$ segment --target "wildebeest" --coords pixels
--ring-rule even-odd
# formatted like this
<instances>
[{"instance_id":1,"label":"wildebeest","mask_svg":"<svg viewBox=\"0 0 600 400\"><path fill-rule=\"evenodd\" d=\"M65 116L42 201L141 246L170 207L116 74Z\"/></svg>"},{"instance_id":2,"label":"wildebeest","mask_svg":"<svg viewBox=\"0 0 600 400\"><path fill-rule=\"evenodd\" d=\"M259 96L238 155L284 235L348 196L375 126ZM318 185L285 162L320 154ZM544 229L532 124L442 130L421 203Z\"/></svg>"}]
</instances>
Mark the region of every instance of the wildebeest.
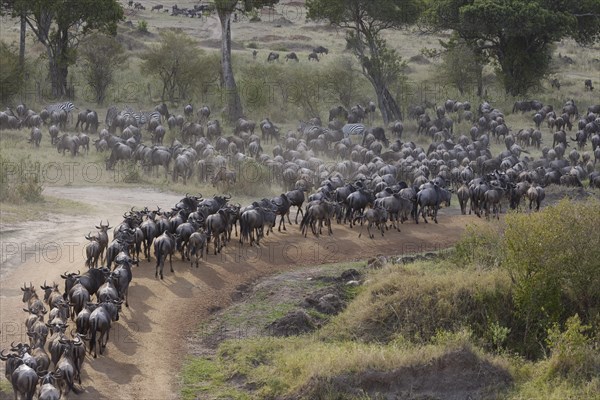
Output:
<instances>
[{"instance_id":1,"label":"wildebeest","mask_svg":"<svg viewBox=\"0 0 600 400\"><path fill-rule=\"evenodd\" d=\"M165 231L159 236L155 238L153 244L154 248L155 256L157 260L156 267L155 277L157 278L160 270L160 279L163 279L163 272L164 264L168 255L169 258L171 273L174 273L172 262L172 256L175 251L176 247L175 236L168 231Z\"/></svg>"},{"instance_id":2,"label":"wildebeest","mask_svg":"<svg viewBox=\"0 0 600 400\"><path fill-rule=\"evenodd\" d=\"M438 223L437 219L437 215L440 204L445 201L448 206L450 205L450 193L446 190L436 185L432 185L427 187L417 193L417 202L418 210L415 216L415 221L418 225L419 215L422 215L423 219L426 223L428 222L425 213L426 207L433 207L433 219L435 223Z\"/></svg>"},{"instance_id":3,"label":"wildebeest","mask_svg":"<svg viewBox=\"0 0 600 400\"><path fill-rule=\"evenodd\" d=\"M592 91L594 88L592 84L592 80L590 79L586 79L584 82L585 90L587 90Z\"/></svg>"},{"instance_id":4,"label":"wildebeest","mask_svg":"<svg viewBox=\"0 0 600 400\"><path fill-rule=\"evenodd\" d=\"M361 218L361 225L364 226L364 221L367 220L367 230L369 238L373 239L374 235L371 233L370 229L374 224L380 231L382 236L384 236L384 230L388 217L388 213L385 208L381 207L375 207L367 210L363 215L356 218L357 220ZM361 237L362 233L362 228L359 234L359 238Z\"/></svg>"},{"instance_id":5,"label":"wildebeest","mask_svg":"<svg viewBox=\"0 0 600 400\"><path fill-rule=\"evenodd\" d=\"M313 52L311 52L308 56L308 61L314 60L315 61L319 62L319 58L317 53Z\"/></svg>"},{"instance_id":6,"label":"wildebeest","mask_svg":"<svg viewBox=\"0 0 600 400\"><path fill-rule=\"evenodd\" d=\"M45 311L45 308L42 301L38 296L32 284L28 286L24 285L21 289L23 292L22 302L27 304L27 308L32 311L36 313L38 312Z\"/></svg>"},{"instance_id":7,"label":"wildebeest","mask_svg":"<svg viewBox=\"0 0 600 400\"><path fill-rule=\"evenodd\" d=\"M61 136L61 137L57 142L57 148L58 152L64 155L67 150L70 151L72 157L73 157L79 154L79 138L76 136L72 136L66 133Z\"/></svg>"},{"instance_id":8,"label":"wildebeest","mask_svg":"<svg viewBox=\"0 0 600 400\"><path fill-rule=\"evenodd\" d=\"M90 335L89 350L90 354L94 351L94 358L97 358L97 351L96 342L97 332L100 332L98 339L97 345L100 350L100 354L102 355L107 342L108 342L111 323L119 320L119 312L122 301L100 302L98 306L91 314L89 318L89 325Z\"/></svg>"},{"instance_id":9,"label":"wildebeest","mask_svg":"<svg viewBox=\"0 0 600 400\"><path fill-rule=\"evenodd\" d=\"M118 161L123 160L130 160L133 153L132 149L128 145L118 142L113 147L110 156L106 161L106 170L112 170L114 166Z\"/></svg>"},{"instance_id":10,"label":"wildebeest","mask_svg":"<svg viewBox=\"0 0 600 400\"><path fill-rule=\"evenodd\" d=\"M298 62L299 60L295 52L291 52L285 56L285 59L286 61L291 60Z\"/></svg>"},{"instance_id":11,"label":"wildebeest","mask_svg":"<svg viewBox=\"0 0 600 400\"><path fill-rule=\"evenodd\" d=\"M33 144L35 147L39 147L41 142L42 134L41 130L39 128L35 127L33 128L32 128L28 142L29 143Z\"/></svg>"},{"instance_id":12,"label":"wildebeest","mask_svg":"<svg viewBox=\"0 0 600 400\"><path fill-rule=\"evenodd\" d=\"M9 354L5 355L0 351L0 360L6 361L5 372L6 379L11 382L15 396L15 400L17 400L20 395L27 399L33 399L38 380L38 376L35 370L23 363L23 359L14 354Z\"/></svg>"},{"instance_id":13,"label":"wildebeest","mask_svg":"<svg viewBox=\"0 0 600 400\"><path fill-rule=\"evenodd\" d=\"M279 59L279 53L274 52L270 52L268 56L267 61L268 62L274 61Z\"/></svg>"},{"instance_id":14,"label":"wildebeest","mask_svg":"<svg viewBox=\"0 0 600 400\"><path fill-rule=\"evenodd\" d=\"M313 53L320 54L328 54L329 49L322 46L318 46L313 49Z\"/></svg>"},{"instance_id":15,"label":"wildebeest","mask_svg":"<svg viewBox=\"0 0 600 400\"><path fill-rule=\"evenodd\" d=\"M211 182L214 188L221 184L222 184L228 187L236 183L236 172L228 170L224 167L221 167L217 173L211 178Z\"/></svg>"},{"instance_id":16,"label":"wildebeest","mask_svg":"<svg viewBox=\"0 0 600 400\"><path fill-rule=\"evenodd\" d=\"M225 244L226 237L226 233L228 229L229 218L225 209L221 207L217 212L212 214L207 217L206 222L206 227L207 243L212 239L214 243L214 254L220 253L222 248Z\"/></svg>"},{"instance_id":17,"label":"wildebeest","mask_svg":"<svg viewBox=\"0 0 600 400\"><path fill-rule=\"evenodd\" d=\"M190 260L190 265L193 266L194 260L192 260L192 256L194 257L197 269L198 267L198 259L203 257L204 250L208 255L208 242L206 232L202 229L193 233L188 240L187 255L188 260Z\"/></svg>"}]
</instances>

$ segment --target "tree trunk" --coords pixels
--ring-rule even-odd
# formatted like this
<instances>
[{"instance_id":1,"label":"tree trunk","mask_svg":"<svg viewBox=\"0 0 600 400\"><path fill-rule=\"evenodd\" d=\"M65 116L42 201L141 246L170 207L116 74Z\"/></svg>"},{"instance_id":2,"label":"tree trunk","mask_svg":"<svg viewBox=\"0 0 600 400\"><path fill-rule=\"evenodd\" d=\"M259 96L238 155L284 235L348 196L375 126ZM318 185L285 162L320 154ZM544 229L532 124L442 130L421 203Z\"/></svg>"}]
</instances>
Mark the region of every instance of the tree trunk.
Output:
<instances>
[{"instance_id":1,"label":"tree trunk","mask_svg":"<svg viewBox=\"0 0 600 400\"><path fill-rule=\"evenodd\" d=\"M20 35L19 50L19 65L23 68L24 68L25 58L25 46L26 32L27 22L25 16L26 15L21 15Z\"/></svg>"},{"instance_id":2,"label":"tree trunk","mask_svg":"<svg viewBox=\"0 0 600 400\"><path fill-rule=\"evenodd\" d=\"M232 68L231 51L231 16L233 7L225 9L218 9L218 13L221 24L222 32L222 41L221 45L222 57L221 62L223 87L225 91L227 106L227 117L230 122L235 122L239 118L243 116L243 110L240 97L237 88Z\"/></svg>"},{"instance_id":3,"label":"tree trunk","mask_svg":"<svg viewBox=\"0 0 600 400\"><path fill-rule=\"evenodd\" d=\"M57 99L65 97L67 94L67 83L68 67L69 63L67 51L68 51L68 31L61 31L59 36L54 47L49 46L48 49L49 64L52 92L52 96Z\"/></svg>"},{"instance_id":4,"label":"tree trunk","mask_svg":"<svg viewBox=\"0 0 600 400\"><path fill-rule=\"evenodd\" d=\"M387 125L391 122L398 120L402 120L402 116L401 111L397 103L392 95L389 91L384 85L380 85L380 87L375 86L376 94L377 92L378 105L385 125Z\"/></svg>"}]
</instances>

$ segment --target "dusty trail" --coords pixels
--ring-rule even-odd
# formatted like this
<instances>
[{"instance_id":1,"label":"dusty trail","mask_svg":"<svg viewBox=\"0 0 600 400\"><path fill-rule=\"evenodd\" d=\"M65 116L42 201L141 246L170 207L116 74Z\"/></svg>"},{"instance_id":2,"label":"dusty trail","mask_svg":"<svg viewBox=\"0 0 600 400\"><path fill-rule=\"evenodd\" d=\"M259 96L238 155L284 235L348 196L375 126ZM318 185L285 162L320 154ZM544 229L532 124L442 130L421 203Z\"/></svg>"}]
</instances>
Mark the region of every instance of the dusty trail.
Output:
<instances>
[{"instance_id":1,"label":"dusty trail","mask_svg":"<svg viewBox=\"0 0 600 400\"><path fill-rule=\"evenodd\" d=\"M124 308L121 318L113 327L105 354L95 359L88 357L83 368L82 382L85 392L75 398L84 399L132 399L165 400L178 398L178 371L186 355L185 339L195 332L199 324L212 310L228 306L237 286L269 274L302 266L368 258L380 254L398 254L440 249L453 244L468 223L474 222L477 218L445 215L442 210L438 224L404 224L400 233L389 231L385 237L378 236L373 240L358 237L358 230L333 225L334 237L301 238L296 225L281 233L276 232L264 240L260 249L241 247L233 240L224 250L224 254L215 256L211 253L198 269L182 262L178 253L173 264L174 274L165 265L165 280L154 279L154 263L142 262L133 271L134 277L130 289L129 309ZM48 221L11 227L0 235L2 243L2 264L0 270L0 349L8 347L12 341L26 341L23 322L26 316L22 309L20 286L31 281L37 287L44 282L59 281L62 291L63 283L59 276L66 271L85 270L83 250L87 241L83 238L102 219L116 225L131 206L169 208L183 196L142 189L72 188L46 188L47 195L71 198L94 206L95 210L85 217L59 217L51 215Z\"/></svg>"}]
</instances>

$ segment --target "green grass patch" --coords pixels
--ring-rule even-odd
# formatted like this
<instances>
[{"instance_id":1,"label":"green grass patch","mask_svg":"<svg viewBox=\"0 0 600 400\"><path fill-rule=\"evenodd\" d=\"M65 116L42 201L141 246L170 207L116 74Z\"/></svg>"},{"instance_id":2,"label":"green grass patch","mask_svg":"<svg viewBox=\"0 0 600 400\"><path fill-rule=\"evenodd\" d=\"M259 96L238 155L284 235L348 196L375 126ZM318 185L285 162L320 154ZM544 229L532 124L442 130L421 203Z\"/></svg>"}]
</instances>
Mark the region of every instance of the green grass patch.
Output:
<instances>
[{"instance_id":1,"label":"green grass patch","mask_svg":"<svg viewBox=\"0 0 600 400\"><path fill-rule=\"evenodd\" d=\"M56 214L83 215L93 211L93 207L87 204L67 199L58 198L51 196L44 196L43 200L39 202L28 204L26 208L19 204L4 202L0 202L0 216L3 224L7 224L38 220L43 220L47 219L49 213Z\"/></svg>"}]
</instances>

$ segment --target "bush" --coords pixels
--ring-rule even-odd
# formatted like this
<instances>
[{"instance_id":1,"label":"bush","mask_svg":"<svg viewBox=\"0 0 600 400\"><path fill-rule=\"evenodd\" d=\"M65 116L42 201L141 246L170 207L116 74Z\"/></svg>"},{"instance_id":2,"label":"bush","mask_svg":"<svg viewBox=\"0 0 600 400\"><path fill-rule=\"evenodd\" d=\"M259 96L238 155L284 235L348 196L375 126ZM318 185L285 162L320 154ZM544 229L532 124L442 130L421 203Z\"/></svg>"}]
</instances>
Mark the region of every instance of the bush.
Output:
<instances>
[{"instance_id":1,"label":"bush","mask_svg":"<svg viewBox=\"0 0 600 400\"><path fill-rule=\"evenodd\" d=\"M97 104L103 104L106 97L108 87L113 84L115 71L123 64L126 59L122 46L115 38L109 36L98 34L93 34L85 39L80 46L80 53L83 60L82 70L84 78L94 93L94 99Z\"/></svg>"},{"instance_id":2,"label":"bush","mask_svg":"<svg viewBox=\"0 0 600 400\"><path fill-rule=\"evenodd\" d=\"M23 69L19 64L19 57L17 52L15 49L3 42L0 42L0 103L5 105L9 103L13 96L19 92L23 84L23 77L24 79Z\"/></svg>"},{"instance_id":3,"label":"bush","mask_svg":"<svg viewBox=\"0 0 600 400\"><path fill-rule=\"evenodd\" d=\"M33 162L29 157L21 159L15 162L7 160L0 155L0 163L1 167L0 176L0 201L4 201L15 204L38 202L43 201L43 186L40 182L40 174L39 163Z\"/></svg>"},{"instance_id":4,"label":"bush","mask_svg":"<svg viewBox=\"0 0 600 400\"><path fill-rule=\"evenodd\" d=\"M149 32L148 29L148 24L146 20L139 20L137 26L137 31L145 34Z\"/></svg>"},{"instance_id":5,"label":"bush","mask_svg":"<svg viewBox=\"0 0 600 400\"><path fill-rule=\"evenodd\" d=\"M600 370L600 354L597 349L594 349L592 341L585 333L591 330L591 326L582 324L578 314L575 314L566 321L564 330L561 330L558 324L554 324L548 331L547 345L551 353L547 373L549 378L562 377L576 381L583 380L588 380L595 376L597 376Z\"/></svg>"},{"instance_id":6,"label":"bush","mask_svg":"<svg viewBox=\"0 0 600 400\"><path fill-rule=\"evenodd\" d=\"M471 265L472 264L480 268L491 268L498 267L503 259L502 242L500 226L492 224L486 224L477 226L469 225L455 246L455 251L453 254L453 262L459 266Z\"/></svg>"},{"instance_id":7,"label":"bush","mask_svg":"<svg viewBox=\"0 0 600 400\"><path fill-rule=\"evenodd\" d=\"M490 337L489 326L495 322L498 326L510 326L514 323L511 318L512 304L507 276L498 270L475 273L470 270L455 270L450 272L445 268L438 272L431 272L433 265L429 263L420 263L407 267L389 266L371 276L372 283L366 287L348 307L346 312L335 319L325 330L326 334L342 340L357 338L362 341L387 343L391 341L406 340L416 343L426 343L435 338L440 331L457 332L467 327L475 337L481 339L486 347L495 349L506 340L486 341Z\"/></svg>"},{"instance_id":8,"label":"bush","mask_svg":"<svg viewBox=\"0 0 600 400\"><path fill-rule=\"evenodd\" d=\"M522 347L519 352L530 357L537 357L543 353L540 344L545 342L548 329L556 324L564 324L570 316L578 314L584 323L590 323L596 331L599 327L600 303L600 275L599 270L600 244L600 212L600 201L593 199L584 202L577 202L565 200L538 213L532 214L507 214L503 250L505 257L501 265L511 277L517 316L523 325L519 327L522 337Z\"/></svg>"},{"instance_id":9,"label":"bush","mask_svg":"<svg viewBox=\"0 0 600 400\"><path fill-rule=\"evenodd\" d=\"M258 49L259 47L257 43L255 42L251 42L247 44L246 43L246 48L253 49Z\"/></svg>"}]
</instances>

